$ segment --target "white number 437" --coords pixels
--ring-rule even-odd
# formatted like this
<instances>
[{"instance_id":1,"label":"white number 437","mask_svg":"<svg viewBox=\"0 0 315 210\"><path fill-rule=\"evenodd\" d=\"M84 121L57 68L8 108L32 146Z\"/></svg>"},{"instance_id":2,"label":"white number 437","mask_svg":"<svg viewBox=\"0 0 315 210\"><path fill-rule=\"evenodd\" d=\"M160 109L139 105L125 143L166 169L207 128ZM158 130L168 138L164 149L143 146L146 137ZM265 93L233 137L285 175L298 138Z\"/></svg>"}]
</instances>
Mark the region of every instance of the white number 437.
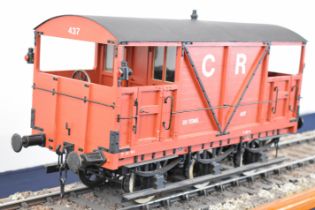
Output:
<instances>
[{"instance_id":1,"label":"white number 437","mask_svg":"<svg viewBox=\"0 0 315 210\"><path fill-rule=\"evenodd\" d=\"M69 27L68 32L69 33L73 35L79 35L80 29L79 27Z\"/></svg>"}]
</instances>

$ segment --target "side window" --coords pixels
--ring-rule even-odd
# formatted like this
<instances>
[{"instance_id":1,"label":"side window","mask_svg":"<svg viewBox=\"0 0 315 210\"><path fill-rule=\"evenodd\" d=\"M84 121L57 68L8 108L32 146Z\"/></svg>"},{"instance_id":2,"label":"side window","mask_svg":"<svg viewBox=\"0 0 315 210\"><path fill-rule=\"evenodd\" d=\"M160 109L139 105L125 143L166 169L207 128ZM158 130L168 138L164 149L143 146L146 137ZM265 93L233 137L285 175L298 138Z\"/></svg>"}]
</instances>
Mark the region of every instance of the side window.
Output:
<instances>
[{"instance_id":1,"label":"side window","mask_svg":"<svg viewBox=\"0 0 315 210\"><path fill-rule=\"evenodd\" d=\"M176 47L167 47L166 65L166 81L172 82L176 81L174 80L175 76L175 72L176 56Z\"/></svg>"},{"instance_id":2,"label":"side window","mask_svg":"<svg viewBox=\"0 0 315 210\"><path fill-rule=\"evenodd\" d=\"M114 45L106 45L105 60L104 64L105 62L104 70L108 72L112 72L113 68L114 52Z\"/></svg>"},{"instance_id":3,"label":"side window","mask_svg":"<svg viewBox=\"0 0 315 210\"><path fill-rule=\"evenodd\" d=\"M42 35L41 38L40 66L40 70L45 72L58 71L70 71L82 69L87 70L93 70L95 63L95 43L91 42L70 39L48 36Z\"/></svg>"},{"instance_id":4,"label":"side window","mask_svg":"<svg viewBox=\"0 0 315 210\"><path fill-rule=\"evenodd\" d=\"M176 47L155 47L154 50L154 58L153 79L158 80L173 82L175 81L175 77L176 57Z\"/></svg>"},{"instance_id":5,"label":"side window","mask_svg":"<svg viewBox=\"0 0 315 210\"><path fill-rule=\"evenodd\" d=\"M155 48L154 57L155 55L154 62L154 74L153 78L156 80L162 80L163 76L163 72L164 58L164 47L157 47Z\"/></svg>"},{"instance_id":6,"label":"side window","mask_svg":"<svg viewBox=\"0 0 315 210\"><path fill-rule=\"evenodd\" d=\"M301 50L301 46L282 46L272 45L270 49L269 70L270 73L271 71L271 74L285 74L294 75L298 74L299 70L300 60Z\"/></svg>"}]
</instances>

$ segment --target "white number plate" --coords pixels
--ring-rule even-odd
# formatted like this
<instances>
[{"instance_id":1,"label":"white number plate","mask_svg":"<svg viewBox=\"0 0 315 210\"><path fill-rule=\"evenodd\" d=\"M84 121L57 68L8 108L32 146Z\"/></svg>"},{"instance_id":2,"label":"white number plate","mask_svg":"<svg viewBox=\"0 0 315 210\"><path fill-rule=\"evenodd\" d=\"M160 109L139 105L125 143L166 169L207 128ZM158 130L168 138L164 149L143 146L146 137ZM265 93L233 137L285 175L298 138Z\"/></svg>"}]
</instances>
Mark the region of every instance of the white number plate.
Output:
<instances>
[{"instance_id":1,"label":"white number plate","mask_svg":"<svg viewBox=\"0 0 315 210\"><path fill-rule=\"evenodd\" d=\"M79 35L80 31L80 28L78 27L71 27L73 26L69 27L68 32L69 33L73 35L77 35L75 36Z\"/></svg>"}]
</instances>

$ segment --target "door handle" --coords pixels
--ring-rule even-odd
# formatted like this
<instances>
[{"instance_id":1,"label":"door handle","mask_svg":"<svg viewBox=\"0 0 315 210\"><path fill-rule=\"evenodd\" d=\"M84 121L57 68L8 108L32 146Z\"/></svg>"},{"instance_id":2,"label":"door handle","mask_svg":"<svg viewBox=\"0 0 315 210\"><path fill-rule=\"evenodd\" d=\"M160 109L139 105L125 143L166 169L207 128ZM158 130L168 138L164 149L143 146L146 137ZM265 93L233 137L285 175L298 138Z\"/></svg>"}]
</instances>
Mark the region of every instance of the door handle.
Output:
<instances>
[{"instance_id":1,"label":"door handle","mask_svg":"<svg viewBox=\"0 0 315 210\"><path fill-rule=\"evenodd\" d=\"M164 120L162 124L164 129L167 130L169 130L171 127L172 121L173 109L174 97L172 96L168 96L164 99L164 103L167 104L169 99L170 101L170 107L171 105L170 114L168 126L166 126L166 122Z\"/></svg>"},{"instance_id":2,"label":"door handle","mask_svg":"<svg viewBox=\"0 0 315 210\"><path fill-rule=\"evenodd\" d=\"M138 117L139 107L138 99L137 98L134 102L134 105L136 109L136 112L134 118L134 122L135 124L133 126L133 131L135 135L137 132Z\"/></svg>"},{"instance_id":3,"label":"door handle","mask_svg":"<svg viewBox=\"0 0 315 210\"><path fill-rule=\"evenodd\" d=\"M276 113L278 101L279 92L279 88L278 87L274 87L274 92L276 92L276 97L274 107L272 108L272 112L275 113Z\"/></svg>"},{"instance_id":4,"label":"door handle","mask_svg":"<svg viewBox=\"0 0 315 210\"><path fill-rule=\"evenodd\" d=\"M293 105L289 105L289 109L291 112L295 112L295 104L297 100L297 85L295 85L291 87L291 92L295 92L294 96L294 100Z\"/></svg>"}]
</instances>

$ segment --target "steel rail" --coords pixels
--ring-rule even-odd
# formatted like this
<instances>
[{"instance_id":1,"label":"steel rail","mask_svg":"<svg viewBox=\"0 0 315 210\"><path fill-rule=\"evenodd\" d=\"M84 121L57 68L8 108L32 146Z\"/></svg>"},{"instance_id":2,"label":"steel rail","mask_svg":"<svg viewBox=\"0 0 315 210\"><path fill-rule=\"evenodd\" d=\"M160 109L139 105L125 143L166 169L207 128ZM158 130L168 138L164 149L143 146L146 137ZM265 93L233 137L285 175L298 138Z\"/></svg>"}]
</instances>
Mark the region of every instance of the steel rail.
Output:
<instances>
[{"instance_id":1,"label":"steel rail","mask_svg":"<svg viewBox=\"0 0 315 210\"><path fill-rule=\"evenodd\" d=\"M313 136L301 136L298 134L295 135L299 135L295 138L293 139L287 139L280 141L279 141L278 145L280 148L288 146L295 144L301 144L307 142L315 141L315 138L314 134Z\"/></svg>"},{"instance_id":2,"label":"steel rail","mask_svg":"<svg viewBox=\"0 0 315 210\"><path fill-rule=\"evenodd\" d=\"M228 176L238 175L247 171L256 169L268 166L279 163L280 162L282 162L286 159L276 158L269 161L249 164L241 167L231 169L224 171L220 174L216 175L211 174L198 177L194 178L195 179L190 179L168 184L165 187L157 189L151 188L138 191L137 192L127 193L123 195L123 199L127 201L134 200L139 198L163 193L177 190L188 187L208 181L212 182L215 181L224 179L230 177ZM286 140L288 141L284 144L281 144L281 148L287 145L290 145L299 143L303 141L307 141L314 140L314 136L311 140L309 137L302 139L299 141L290 142L290 140Z\"/></svg>"},{"instance_id":3,"label":"steel rail","mask_svg":"<svg viewBox=\"0 0 315 210\"><path fill-rule=\"evenodd\" d=\"M237 186L241 183L248 181L253 181L256 177L261 176L268 176L272 174L280 174L282 169L291 169L295 167L299 167L304 165L308 163L315 163L315 155L312 156L306 157L301 159L292 161L278 165L276 165L266 168L249 171L244 173L238 177L234 177L230 179L221 181L207 186L202 188L196 189L187 190L183 192L177 193L159 198L150 202L144 204L140 204L130 205L125 207L119 208L120 210L141 209L141 208L148 209L152 206L157 207L162 205L169 207L171 203L182 199L187 199L193 196L206 195L210 192L216 191L217 189L224 190L224 188L232 186Z\"/></svg>"},{"instance_id":4,"label":"steel rail","mask_svg":"<svg viewBox=\"0 0 315 210\"><path fill-rule=\"evenodd\" d=\"M189 187L206 182L213 182L228 178L232 176L239 175L247 171L249 171L257 169L275 164L280 163L288 159L284 157L280 157L282 158L277 158L266 162L256 163L249 164L241 167L235 168L230 169L222 172L221 174L215 175L211 174L197 177L192 179L186 179L182 181L171 183L167 185L163 188L156 188L158 189L152 188L146 189L130 193L123 194L123 199L127 201L134 200L145 197L149 196L178 190Z\"/></svg>"}]
</instances>

